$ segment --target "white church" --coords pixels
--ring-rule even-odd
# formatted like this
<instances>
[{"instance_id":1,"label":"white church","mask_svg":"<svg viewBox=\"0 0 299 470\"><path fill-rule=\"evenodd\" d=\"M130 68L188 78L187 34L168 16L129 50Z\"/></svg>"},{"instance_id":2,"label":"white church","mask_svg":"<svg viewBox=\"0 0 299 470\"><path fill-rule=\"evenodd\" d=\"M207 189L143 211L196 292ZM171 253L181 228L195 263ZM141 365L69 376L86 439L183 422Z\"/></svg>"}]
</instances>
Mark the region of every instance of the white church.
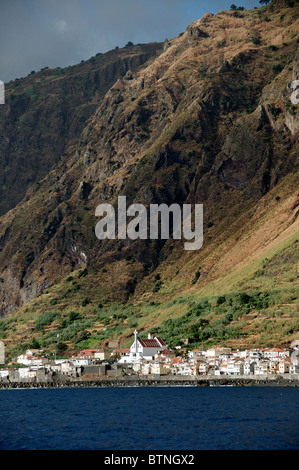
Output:
<instances>
[{"instance_id":1,"label":"white church","mask_svg":"<svg viewBox=\"0 0 299 470\"><path fill-rule=\"evenodd\" d=\"M168 349L166 344L164 342L160 337L153 338L151 333L148 334L148 338L144 339L138 338L138 333L136 329L134 332L134 341L130 348L130 352L125 356L122 357L117 363L132 363L141 359L152 360L157 353L166 349Z\"/></svg>"}]
</instances>

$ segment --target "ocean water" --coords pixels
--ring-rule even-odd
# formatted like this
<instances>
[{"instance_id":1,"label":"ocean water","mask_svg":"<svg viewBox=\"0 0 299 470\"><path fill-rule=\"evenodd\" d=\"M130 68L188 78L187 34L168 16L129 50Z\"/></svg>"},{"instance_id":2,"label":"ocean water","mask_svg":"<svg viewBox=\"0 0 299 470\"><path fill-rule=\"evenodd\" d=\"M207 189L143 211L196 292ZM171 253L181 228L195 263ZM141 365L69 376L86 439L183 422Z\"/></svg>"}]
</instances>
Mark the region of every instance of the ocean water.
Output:
<instances>
[{"instance_id":1,"label":"ocean water","mask_svg":"<svg viewBox=\"0 0 299 470\"><path fill-rule=\"evenodd\" d=\"M299 450L299 389L293 387L120 387L116 388L39 389L0 390L0 450Z\"/></svg>"}]
</instances>

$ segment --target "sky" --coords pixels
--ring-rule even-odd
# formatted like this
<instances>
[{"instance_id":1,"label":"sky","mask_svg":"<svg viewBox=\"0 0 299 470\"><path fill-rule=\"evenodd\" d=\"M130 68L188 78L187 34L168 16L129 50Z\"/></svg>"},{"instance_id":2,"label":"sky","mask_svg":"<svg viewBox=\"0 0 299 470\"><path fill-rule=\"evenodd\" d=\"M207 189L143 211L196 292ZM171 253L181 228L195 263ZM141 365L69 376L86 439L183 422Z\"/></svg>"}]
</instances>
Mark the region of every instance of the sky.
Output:
<instances>
[{"instance_id":1,"label":"sky","mask_svg":"<svg viewBox=\"0 0 299 470\"><path fill-rule=\"evenodd\" d=\"M44 67L63 67L76 64L88 59L99 52L104 53L117 47L124 47L129 40L135 44L140 43L158 42L173 38L185 30L188 25L200 18L207 12L216 13L222 10L229 10L232 3L247 8L260 7L259 0L211 0L207 1L197 0L0 0L0 79L4 82L27 76L32 70L37 71Z\"/></svg>"}]
</instances>

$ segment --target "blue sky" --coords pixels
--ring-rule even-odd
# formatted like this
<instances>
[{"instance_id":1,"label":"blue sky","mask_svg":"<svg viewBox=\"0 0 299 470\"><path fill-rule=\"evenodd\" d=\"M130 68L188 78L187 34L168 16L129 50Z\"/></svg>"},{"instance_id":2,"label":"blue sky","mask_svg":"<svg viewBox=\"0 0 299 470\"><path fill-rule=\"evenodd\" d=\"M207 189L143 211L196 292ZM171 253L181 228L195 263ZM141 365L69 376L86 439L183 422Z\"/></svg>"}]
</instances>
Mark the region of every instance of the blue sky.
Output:
<instances>
[{"instance_id":1,"label":"blue sky","mask_svg":"<svg viewBox=\"0 0 299 470\"><path fill-rule=\"evenodd\" d=\"M247 8L260 7L258 0L248 0L239 2L232 0L211 0L207 1L195 0L11 0L0 0L0 80L6 82L13 79L23 77L33 70L37 71L46 66L51 67L72 65L89 58L99 52L105 52L118 46L122 47L129 41L136 43L145 43L170 39L176 36L190 24L208 12L216 13L222 10L229 10L232 3Z\"/></svg>"}]
</instances>

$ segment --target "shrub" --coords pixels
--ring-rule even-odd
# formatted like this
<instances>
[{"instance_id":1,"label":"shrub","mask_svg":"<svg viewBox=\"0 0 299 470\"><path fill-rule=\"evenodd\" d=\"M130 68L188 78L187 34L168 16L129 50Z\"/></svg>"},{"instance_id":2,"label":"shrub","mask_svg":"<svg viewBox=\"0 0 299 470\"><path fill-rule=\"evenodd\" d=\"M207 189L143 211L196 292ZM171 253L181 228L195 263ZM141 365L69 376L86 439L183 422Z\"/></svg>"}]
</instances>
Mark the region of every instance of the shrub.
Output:
<instances>
[{"instance_id":1,"label":"shrub","mask_svg":"<svg viewBox=\"0 0 299 470\"><path fill-rule=\"evenodd\" d=\"M152 290L154 292L156 292L160 289L162 285L162 281L161 280L157 280L159 281L156 281L155 285Z\"/></svg>"},{"instance_id":2,"label":"shrub","mask_svg":"<svg viewBox=\"0 0 299 470\"><path fill-rule=\"evenodd\" d=\"M259 37L255 36L252 38L252 40L253 44L258 45L262 42L261 41Z\"/></svg>"},{"instance_id":3,"label":"shrub","mask_svg":"<svg viewBox=\"0 0 299 470\"><path fill-rule=\"evenodd\" d=\"M79 318L79 314L77 312L73 311L72 311L69 313L68 322L71 323L78 319Z\"/></svg>"},{"instance_id":4,"label":"shrub","mask_svg":"<svg viewBox=\"0 0 299 470\"><path fill-rule=\"evenodd\" d=\"M56 349L57 353L61 353L65 351L66 349L67 351L67 345L65 343L61 342L60 342L58 343L57 344Z\"/></svg>"},{"instance_id":5,"label":"shrub","mask_svg":"<svg viewBox=\"0 0 299 470\"><path fill-rule=\"evenodd\" d=\"M35 337L31 343L31 348L34 349L39 349L40 347L40 345L37 339Z\"/></svg>"},{"instance_id":6,"label":"shrub","mask_svg":"<svg viewBox=\"0 0 299 470\"><path fill-rule=\"evenodd\" d=\"M54 320L58 314L58 312L54 311L47 311L38 316L35 322L35 327L37 330L41 330L45 327L51 324Z\"/></svg>"},{"instance_id":7,"label":"shrub","mask_svg":"<svg viewBox=\"0 0 299 470\"><path fill-rule=\"evenodd\" d=\"M251 298L252 297L245 293L241 293L243 294L240 294L240 299L239 299L241 304L244 305L248 304L250 302Z\"/></svg>"},{"instance_id":8,"label":"shrub","mask_svg":"<svg viewBox=\"0 0 299 470\"><path fill-rule=\"evenodd\" d=\"M76 344L84 340L87 340L91 334L86 331L87 330L82 330L82 331L78 333L77 338L76 336L74 343L75 341L75 345Z\"/></svg>"},{"instance_id":9,"label":"shrub","mask_svg":"<svg viewBox=\"0 0 299 470\"><path fill-rule=\"evenodd\" d=\"M85 267L85 269L79 272L78 277L78 278L85 277L88 273L88 271Z\"/></svg>"},{"instance_id":10,"label":"shrub","mask_svg":"<svg viewBox=\"0 0 299 470\"><path fill-rule=\"evenodd\" d=\"M219 296L217 300L217 305L221 305L221 304L225 303L226 299L225 296Z\"/></svg>"},{"instance_id":11,"label":"shrub","mask_svg":"<svg viewBox=\"0 0 299 470\"><path fill-rule=\"evenodd\" d=\"M279 73L283 70L283 66L280 64L274 64L272 68L273 70L274 71L272 72Z\"/></svg>"},{"instance_id":12,"label":"shrub","mask_svg":"<svg viewBox=\"0 0 299 470\"><path fill-rule=\"evenodd\" d=\"M195 276L193 280L191 281L193 285L194 284L195 284L199 278L201 273L200 272L201 267L200 266L196 272L195 271Z\"/></svg>"}]
</instances>

